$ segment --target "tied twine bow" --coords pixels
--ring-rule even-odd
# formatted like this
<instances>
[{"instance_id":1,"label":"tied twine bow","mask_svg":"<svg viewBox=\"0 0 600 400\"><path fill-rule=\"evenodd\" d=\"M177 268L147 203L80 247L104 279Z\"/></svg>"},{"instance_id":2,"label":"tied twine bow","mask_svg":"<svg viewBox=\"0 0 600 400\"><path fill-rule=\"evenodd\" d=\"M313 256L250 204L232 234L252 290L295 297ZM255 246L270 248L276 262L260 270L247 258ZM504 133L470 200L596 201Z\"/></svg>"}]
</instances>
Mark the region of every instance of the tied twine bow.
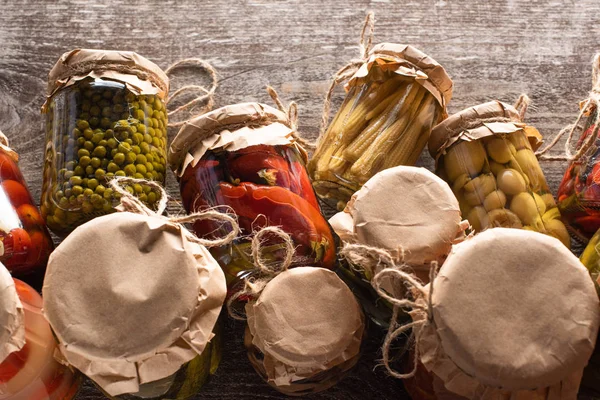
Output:
<instances>
[{"instance_id":1,"label":"tied twine bow","mask_svg":"<svg viewBox=\"0 0 600 400\"><path fill-rule=\"evenodd\" d=\"M429 288L421 283L415 276L406 270L407 266L404 262L404 252L400 249L400 257L394 257L387 250L359 244L346 244L339 253L353 264L370 266L375 271L375 266L385 266L382 270L375 274L371 281L373 287L380 297L389 302L393 307L393 312L385 339L382 348L382 362L389 374L397 379L408 379L415 375L419 359L418 343L422 330L421 328L416 335L412 332L410 340L415 342L413 368L410 372L404 374L396 371L390 366L390 349L396 338L415 327L422 327L426 324L433 323L433 313L432 300L434 281L437 275L438 265L436 261L431 262L429 274L430 281ZM395 286L412 288L415 300L395 297L382 287L391 280ZM401 326L398 322L399 311L408 309L414 311L419 311L426 314L428 318L416 320Z\"/></svg>"},{"instance_id":2,"label":"tied twine bow","mask_svg":"<svg viewBox=\"0 0 600 400\"><path fill-rule=\"evenodd\" d=\"M312 150L316 149L316 144L305 139L300 136L298 132L298 108L297 103L293 101L289 103L288 107L286 108L274 88L267 84L266 89L268 93L273 100L279 110L280 111L286 114L290 124L293 132L292 135L295 140L301 145L306 148Z\"/></svg>"},{"instance_id":3,"label":"tied twine bow","mask_svg":"<svg viewBox=\"0 0 600 400\"><path fill-rule=\"evenodd\" d=\"M182 216L167 217L162 215L166 208L168 199L167 193L161 185L155 182L142 179L123 177L116 177L108 182L110 186L113 190L121 195L119 210L150 216L161 218L171 223L180 225L184 234L189 241L207 247L213 247L222 246L230 243L238 236L240 229L236 217L229 214L227 214L210 209ZM194 222L200 220L217 220L231 224L231 231L226 236L215 239L207 239L199 238L180 224ZM122 187L125 183L146 185L157 191L160 198L158 204L156 211L151 210L140 200Z\"/></svg>"},{"instance_id":4,"label":"tied twine bow","mask_svg":"<svg viewBox=\"0 0 600 400\"><path fill-rule=\"evenodd\" d=\"M255 297L260 294L267 284L274 278L288 269L292 262L295 251L294 245L289 235L280 228L272 226L268 226L263 228L255 234L252 240L251 247L252 257L259 277L249 278L244 281L244 288L230 297L227 303L227 308L229 313L232 318L240 320L245 320L245 315L237 311L234 306L236 301L243 297ZM282 261L275 263L269 263L262 255L265 236L270 234L277 236L285 243L285 256Z\"/></svg>"},{"instance_id":5,"label":"tied twine bow","mask_svg":"<svg viewBox=\"0 0 600 400\"><path fill-rule=\"evenodd\" d=\"M551 161L576 161L583 157L594 144L597 137L600 123L600 52L594 56L592 64L592 88L581 108L575 123L565 126L553 139L549 145L535 154L539 159ZM577 129L581 129L579 125L583 117L589 115L594 109L596 112L592 130L575 154L572 153L571 148L572 140ZM558 142L568 131L568 135L564 147L564 155L553 156L545 154L557 144Z\"/></svg>"},{"instance_id":6,"label":"tied twine bow","mask_svg":"<svg viewBox=\"0 0 600 400\"><path fill-rule=\"evenodd\" d=\"M182 121L168 123L168 127L180 127L190 120L211 110L214 105L214 94L218 86L217 72L211 64L204 60L197 58L188 58L176 62L169 67L165 72L167 75L171 74L174 70L179 68L193 66L205 71L211 79L211 85L209 89L199 85L186 85L177 90L167 98L167 104L171 103L176 97L188 92L198 92L202 93L193 99L173 110L167 112L168 117L171 117L179 112L186 110L191 110L200 102L206 101L206 104L194 115Z\"/></svg>"}]
</instances>

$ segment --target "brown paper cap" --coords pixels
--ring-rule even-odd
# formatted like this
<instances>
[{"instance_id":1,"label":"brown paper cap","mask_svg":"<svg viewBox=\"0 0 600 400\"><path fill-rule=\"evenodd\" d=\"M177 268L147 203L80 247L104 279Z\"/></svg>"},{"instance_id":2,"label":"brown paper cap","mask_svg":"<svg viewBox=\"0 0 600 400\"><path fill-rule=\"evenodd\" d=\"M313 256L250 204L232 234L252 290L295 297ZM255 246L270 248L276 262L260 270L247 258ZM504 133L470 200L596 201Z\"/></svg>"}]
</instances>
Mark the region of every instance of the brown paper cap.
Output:
<instances>
[{"instance_id":1,"label":"brown paper cap","mask_svg":"<svg viewBox=\"0 0 600 400\"><path fill-rule=\"evenodd\" d=\"M11 353L21 350L25 344L24 310L16 289L14 281L9 272L4 265L0 263L0 325L2 328L0 331L0 362L3 362Z\"/></svg>"},{"instance_id":2,"label":"brown paper cap","mask_svg":"<svg viewBox=\"0 0 600 400\"><path fill-rule=\"evenodd\" d=\"M453 242L460 230L461 215L458 202L447 183L425 168L405 166L399 166L378 172L353 196L346 209L352 217L357 242L395 252L402 248L405 253L405 262L411 265L421 265L444 257L449 253Z\"/></svg>"},{"instance_id":3,"label":"brown paper cap","mask_svg":"<svg viewBox=\"0 0 600 400\"><path fill-rule=\"evenodd\" d=\"M317 369L344 354L352 343L357 332L362 333L364 324L360 307L351 291L336 274L326 269L310 267L300 267L285 271L269 282L255 303L249 303L246 307L249 328L254 338L253 343L265 354L289 366L311 368ZM352 354L346 354L343 359L349 359L357 355L360 348L354 348Z\"/></svg>"},{"instance_id":4,"label":"brown paper cap","mask_svg":"<svg viewBox=\"0 0 600 400\"><path fill-rule=\"evenodd\" d=\"M594 349L600 317L598 297L588 272L575 256L556 239L543 234L517 229L496 228L485 231L454 247L434 282L433 311L435 326L443 351L464 374L475 378L484 385L513 391L548 387L554 385L585 366Z\"/></svg>"},{"instance_id":5,"label":"brown paper cap","mask_svg":"<svg viewBox=\"0 0 600 400\"><path fill-rule=\"evenodd\" d=\"M121 82L127 85L135 94L156 94L162 99L166 99L169 89L169 79L163 70L152 62L134 52L126 51L116 51L89 49L75 49L62 55L49 73L47 91L47 96L51 97L54 93L63 88L88 77L95 78L104 78Z\"/></svg>"},{"instance_id":6,"label":"brown paper cap","mask_svg":"<svg viewBox=\"0 0 600 400\"><path fill-rule=\"evenodd\" d=\"M181 226L169 222L163 218L120 212L97 218L79 227L62 242L51 255L44 282L44 312L59 341L59 349L66 360L93 380L112 396L138 392L140 384L155 381L172 375L185 363L201 353L210 339L226 294L226 285L223 272L206 248L188 241Z\"/></svg>"},{"instance_id":7,"label":"brown paper cap","mask_svg":"<svg viewBox=\"0 0 600 400\"><path fill-rule=\"evenodd\" d=\"M434 127L429 138L428 147L430 153L435 159L446 148L456 141L461 133L467 132L468 139L477 139L493 135L496 133L511 133L522 129L526 125L521 123L517 110L512 106L499 101L492 101L465 109L457 113L452 115ZM498 123L484 124L483 120L481 125L470 129L465 129L465 126L475 120L482 120L496 117L507 118L516 123Z\"/></svg>"},{"instance_id":8,"label":"brown paper cap","mask_svg":"<svg viewBox=\"0 0 600 400\"><path fill-rule=\"evenodd\" d=\"M416 81L422 85L435 96L441 106L445 108L452 97L453 83L446 71L438 62L413 46L403 44L387 43L381 43L373 47L369 53L368 59L354 76L349 80L350 86L354 80L366 76L370 67L374 64L379 64L381 60L384 62L399 63L397 73L407 76L415 77Z\"/></svg>"},{"instance_id":9,"label":"brown paper cap","mask_svg":"<svg viewBox=\"0 0 600 400\"><path fill-rule=\"evenodd\" d=\"M177 176L181 176L190 159L199 160L206 149L211 148L219 139L219 135L223 132L231 133L244 128L255 130L275 124L279 124L283 128L283 136L291 137L292 130L286 114L272 107L259 103L240 103L219 108L188 121L184 124L171 144L169 149L168 160L170 166ZM243 141L252 137L254 132L249 130L241 139ZM195 148L203 146L198 153ZM287 144L293 141L288 139ZM235 140L241 140L236 136Z\"/></svg>"}]
</instances>

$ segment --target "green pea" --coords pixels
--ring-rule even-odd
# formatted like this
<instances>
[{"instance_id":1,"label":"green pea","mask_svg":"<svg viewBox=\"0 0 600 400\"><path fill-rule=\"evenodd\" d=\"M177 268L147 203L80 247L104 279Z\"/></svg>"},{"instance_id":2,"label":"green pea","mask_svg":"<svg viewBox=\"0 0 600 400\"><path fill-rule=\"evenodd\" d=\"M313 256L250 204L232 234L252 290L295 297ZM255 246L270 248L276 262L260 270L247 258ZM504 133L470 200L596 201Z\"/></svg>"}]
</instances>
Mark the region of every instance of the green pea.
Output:
<instances>
[{"instance_id":1,"label":"green pea","mask_svg":"<svg viewBox=\"0 0 600 400\"><path fill-rule=\"evenodd\" d=\"M147 162L148 162L152 163L154 160L154 155L152 153L148 153L144 155L146 155Z\"/></svg>"},{"instance_id":2,"label":"green pea","mask_svg":"<svg viewBox=\"0 0 600 400\"><path fill-rule=\"evenodd\" d=\"M76 128L75 127L72 131L72 135L74 138L78 138L82 136L82 131L80 129Z\"/></svg>"},{"instance_id":3,"label":"green pea","mask_svg":"<svg viewBox=\"0 0 600 400\"><path fill-rule=\"evenodd\" d=\"M107 167L110 162L110 160L106 158L104 158L103 160L102 158L101 164L101 168L106 169L107 169Z\"/></svg>"},{"instance_id":4,"label":"green pea","mask_svg":"<svg viewBox=\"0 0 600 400\"><path fill-rule=\"evenodd\" d=\"M85 149L79 149L77 153L78 157L81 158L85 156L88 156L88 158L90 154L88 150L84 148Z\"/></svg>"},{"instance_id":5,"label":"green pea","mask_svg":"<svg viewBox=\"0 0 600 400\"><path fill-rule=\"evenodd\" d=\"M89 111L90 115L95 116L99 116L101 112L101 108L96 105L95 105L91 107Z\"/></svg>"},{"instance_id":6,"label":"green pea","mask_svg":"<svg viewBox=\"0 0 600 400\"><path fill-rule=\"evenodd\" d=\"M97 145L105 147L109 147L106 145L108 144L107 140L103 139L99 141Z\"/></svg>"},{"instance_id":7,"label":"green pea","mask_svg":"<svg viewBox=\"0 0 600 400\"><path fill-rule=\"evenodd\" d=\"M65 172L64 177L67 181L68 180L74 175L73 171L69 171L69 170Z\"/></svg>"},{"instance_id":8,"label":"green pea","mask_svg":"<svg viewBox=\"0 0 600 400\"><path fill-rule=\"evenodd\" d=\"M118 170L120 171L115 172L115 176L126 176L126 173L122 170Z\"/></svg>"},{"instance_id":9,"label":"green pea","mask_svg":"<svg viewBox=\"0 0 600 400\"><path fill-rule=\"evenodd\" d=\"M115 138L111 138L107 140L107 146L113 149L117 148L118 143Z\"/></svg>"},{"instance_id":10,"label":"green pea","mask_svg":"<svg viewBox=\"0 0 600 400\"><path fill-rule=\"evenodd\" d=\"M140 133L142 136L142 141L143 139L143 134L147 133L146 132L146 126L143 124L140 123L136 125L139 134Z\"/></svg>"},{"instance_id":11,"label":"green pea","mask_svg":"<svg viewBox=\"0 0 600 400\"><path fill-rule=\"evenodd\" d=\"M129 176L133 176L136 172L136 167L132 164L127 164L123 169L124 172Z\"/></svg>"},{"instance_id":12,"label":"green pea","mask_svg":"<svg viewBox=\"0 0 600 400\"><path fill-rule=\"evenodd\" d=\"M106 156L107 151L105 147L103 146L98 146L94 149L93 154L96 157L102 158Z\"/></svg>"},{"instance_id":13,"label":"green pea","mask_svg":"<svg viewBox=\"0 0 600 400\"><path fill-rule=\"evenodd\" d=\"M147 202L147 198L148 199L146 194L144 193L142 193L138 195L138 199L143 202Z\"/></svg>"},{"instance_id":14,"label":"green pea","mask_svg":"<svg viewBox=\"0 0 600 400\"><path fill-rule=\"evenodd\" d=\"M147 194L147 202L151 204L156 202L156 194L155 192L151 192Z\"/></svg>"},{"instance_id":15,"label":"green pea","mask_svg":"<svg viewBox=\"0 0 600 400\"><path fill-rule=\"evenodd\" d=\"M143 110L139 109L135 109L133 112L133 117L141 121L143 121L145 117Z\"/></svg>"},{"instance_id":16,"label":"green pea","mask_svg":"<svg viewBox=\"0 0 600 400\"><path fill-rule=\"evenodd\" d=\"M125 157L126 157L126 162L129 164L133 163L136 161L137 157L135 152L128 152Z\"/></svg>"},{"instance_id":17,"label":"green pea","mask_svg":"<svg viewBox=\"0 0 600 400\"><path fill-rule=\"evenodd\" d=\"M54 218L58 221L63 221L65 218L65 213L63 209L57 208L54 212ZM66 202L67 200L67 205L64 207L62 208L67 208L69 207L69 203L67 199L65 198Z\"/></svg>"},{"instance_id":18,"label":"green pea","mask_svg":"<svg viewBox=\"0 0 600 400\"><path fill-rule=\"evenodd\" d=\"M57 192L56 190L55 197L59 199L63 197L64 195L63 191L62 190L58 190Z\"/></svg>"},{"instance_id":19,"label":"green pea","mask_svg":"<svg viewBox=\"0 0 600 400\"><path fill-rule=\"evenodd\" d=\"M107 170L112 173L117 173L115 172L119 171L119 166L114 162L110 162L107 167Z\"/></svg>"},{"instance_id":20,"label":"green pea","mask_svg":"<svg viewBox=\"0 0 600 400\"><path fill-rule=\"evenodd\" d=\"M93 150L94 148L94 144L90 140L86 140L88 141L85 141L83 146L85 150L89 151L88 152Z\"/></svg>"},{"instance_id":21,"label":"green pea","mask_svg":"<svg viewBox=\"0 0 600 400\"><path fill-rule=\"evenodd\" d=\"M82 194L83 192L83 188L81 186L77 185L74 185L72 189L72 193L74 196L78 196Z\"/></svg>"},{"instance_id":22,"label":"green pea","mask_svg":"<svg viewBox=\"0 0 600 400\"><path fill-rule=\"evenodd\" d=\"M107 129L105 132L105 138L109 139L110 138L114 138L114 131L111 129Z\"/></svg>"},{"instance_id":23,"label":"green pea","mask_svg":"<svg viewBox=\"0 0 600 400\"><path fill-rule=\"evenodd\" d=\"M148 172L152 172L154 169L153 165L151 164L153 163L147 162L145 163L145 167Z\"/></svg>"},{"instance_id":24,"label":"green pea","mask_svg":"<svg viewBox=\"0 0 600 400\"><path fill-rule=\"evenodd\" d=\"M87 186L89 189L93 190L97 187L99 183L97 179L93 178L92 179L88 179Z\"/></svg>"},{"instance_id":25,"label":"green pea","mask_svg":"<svg viewBox=\"0 0 600 400\"><path fill-rule=\"evenodd\" d=\"M144 193L148 194L148 193L152 191L152 188L151 187L147 185L143 185L143 189Z\"/></svg>"},{"instance_id":26,"label":"green pea","mask_svg":"<svg viewBox=\"0 0 600 400\"><path fill-rule=\"evenodd\" d=\"M95 193L100 195L103 196L103 194L106 189L103 185L97 185L95 189Z\"/></svg>"},{"instance_id":27,"label":"green pea","mask_svg":"<svg viewBox=\"0 0 600 400\"><path fill-rule=\"evenodd\" d=\"M82 204L84 202L85 198L86 197L82 194L80 194L77 196L77 200L78 204Z\"/></svg>"},{"instance_id":28,"label":"green pea","mask_svg":"<svg viewBox=\"0 0 600 400\"><path fill-rule=\"evenodd\" d=\"M87 181L88 183L89 178L84 178L83 177L82 182L81 184L84 186L87 186Z\"/></svg>"},{"instance_id":29,"label":"green pea","mask_svg":"<svg viewBox=\"0 0 600 400\"><path fill-rule=\"evenodd\" d=\"M94 169L91 165L87 165L85 169L86 175L90 175L94 173Z\"/></svg>"},{"instance_id":30,"label":"green pea","mask_svg":"<svg viewBox=\"0 0 600 400\"><path fill-rule=\"evenodd\" d=\"M62 197L59 201L59 207L64 208L68 208L69 204L68 198L66 197Z\"/></svg>"},{"instance_id":31,"label":"green pea","mask_svg":"<svg viewBox=\"0 0 600 400\"><path fill-rule=\"evenodd\" d=\"M138 145L143 142L144 136L142 133L136 132L133 136L133 144L134 144Z\"/></svg>"},{"instance_id":32,"label":"green pea","mask_svg":"<svg viewBox=\"0 0 600 400\"><path fill-rule=\"evenodd\" d=\"M89 120L90 125L93 127L98 126L100 122L100 119L97 117L91 117Z\"/></svg>"},{"instance_id":33,"label":"green pea","mask_svg":"<svg viewBox=\"0 0 600 400\"><path fill-rule=\"evenodd\" d=\"M126 157L125 154L119 152L114 155L113 158L114 163L121 165L125 162Z\"/></svg>"},{"instance_id":34,"label":"green pea","mask_svg":"<svg viewBox=\"0 0 600 400\"><path fill-rule=\"evenodd\" d=\"M89 112L82 112L79 116L79 118L84 120L88 120L89 123L90 116Z\"/></svg>"},{"instance_id":35,"label":"green pea","mask_svg":"<svg viewBox=\"0 0 600 400\"><path fill-rule=\"evenodd\" d=\"M138 172L136 172L133 176L134 178L139 179L145 179L145 176L142 174Z\"/></svg>"},{"instance_id":36,"label":"green pea","mask_svg":"<svg viewBox=\"0 0 600 400\"><path fill-rule=\"evenodd\" d=\"M145 175L145 179L151 180L155 179L154 178L153 172L147 172Z\"/></svg>"},{"instance_id":37,"label":"green pea","mask_svg":"<svg viewBox=\"0 0 600 400\"><path fill-rule=\"evenodd\" d=\"M80 119L81 120L77 120L76 124L78 129L82 130L82 131L89 128L89 124L88 121Z\"/></svg>"},{"instance_id":38,"label":"green pea","mask_svg":"<svg viewBox=\"0 0 600 400\"><path fill-rule=\"evenodd\" d=\"M93 157L91 160L90 165L95 169L100 167L102 163L102 161L97 157Z\"/></svg>"},{"instance_id":39,"label":"green pea","mask_svg":"<svg viewBox=\"0 0 600 400\"><path fill-rule=\"evenodd\" d=\"M130 151L131 149L131 145L128 143L123 143L123 142L119 144L118 147L119 152L124 153L126 153Z\"/></svg>"},{"instance_id":40,"label":"green pea","mask_svg":"<svg viewBox=\"0 0 600 400\"><path fill-rule=\"evenodd\" d=\"M109 181L116 175L114 173L110 172L109 172L105 174L105 178L108 182Z\"/></svg>"},{"instance_id":41,"label":"green pea","mask_svg":"<svg viewBox=\"0 0 600 400\"><path fill-rule=\"evenodd\" d=\"M124 109L124 106L121 104L115 104L113 107L113 112L118 114L123 113Z\"/></svg>"},{"instance_id":42,"label":"green pea","mask_svg":"<svg viewBox=\"0 0 600 400\"><path fill-rule=\"evenodd\" d=\"M94 211L94 207L92 203L88 201L84 201L82 205L82 211L85 213L91 213Z\"/></svg>"},{"instance_id":43,"label":"green pea","mask_svg":"<svg viewBox=\"0 0 600 400\"><path fill-rule=\"evenodd\" d=\"M105 177L106 173L104 169L97 169L94 175L97 180L103 180Z\"/></svg>"},{"instance_id":44,"label":"green pea","mask_svg":"<svg viewBox=\"0 0 600 400\"><path fill-rule=\"evenodd\" d=\"M141 184L134 184L133 186L135 193L143 193L143 188Z\"/></svg>"},{"instance_id":45,"label":"green pea","mask_svg":"<svg viewBox=\"0 0 600 400\"><path fill-rule=\"evenodd\" d=\"M83 176L85 172L84 168L81 166L79 165L75 167L74 172L73 170L74 175L81 176Z\"/></svg>"},{"instance_id":46,"label":"green pea","mask_svg":"<svg viewBox=\"0 0 600 400\"><path fill-rule=\"evenodd\" d=\"M145 164L147 161L146 157L142 154L138 154L136 157L136 163L141 164Z\"/></svg>"},{"instance_id":47,"label":"green pea","mask_svg":"<svg viewBox=\"0 0 600 400\"><path fill-rule=\"evenodd\" d=\"M80 137L77 139L77 143L78 147L83 147L85 142L86 142L85 138L84 137Z\"/></svg>"},{"instance_id":48,"label":"green pea","mask_svg":"<svg viewBox=\"0 0 600 400\"><path fill-rule=\"evenodd\" d=\"M149 133L145 133L147 134L144 134L144 140L145 142L150 144L151 142L152 144L152 137Z\"/></svg>"},{"instance_id":49,"label":"green pea","mask_svg":"<svg viewBox=\"0 0 600 400\"><path fill-rule=\"evenodd\" d=\"M136 155L141 153L141 149L140 146L134 145L132 148L133 153L136 154Z\"/></svg>"},{"instance_id":50,"label":"green pea","mask_svg":"<svg viewBox=\"0 0 600 400\"><path fill-rule=\"evenodd\" d=\"M79 176L73 176L69 178L69 183L72 185L81 185L82 183L82 178Z\"/></svg>"},{"instance_id":51,"label":"green pea","mask_svg":"<svg viewBox=\"0 0 600 400\"><path fill-rule=\"evenodd\" d=\"M93 138L92 136L91 140L94 144L98 144L102 139L103 141L104 136L104 132L96 132L98 133L94 133Z\"/></svg>"},{"instance_id":52,"label":"green pea","mask_svg":"<svg viewBox=\"0 0 600 400\"><path fill-rule=\"evenodd\" d=\"M108 106L104 106L101 112L102 116L106 117L110 117L112 113L112 108Z\"/></svg>"}]
</instances>

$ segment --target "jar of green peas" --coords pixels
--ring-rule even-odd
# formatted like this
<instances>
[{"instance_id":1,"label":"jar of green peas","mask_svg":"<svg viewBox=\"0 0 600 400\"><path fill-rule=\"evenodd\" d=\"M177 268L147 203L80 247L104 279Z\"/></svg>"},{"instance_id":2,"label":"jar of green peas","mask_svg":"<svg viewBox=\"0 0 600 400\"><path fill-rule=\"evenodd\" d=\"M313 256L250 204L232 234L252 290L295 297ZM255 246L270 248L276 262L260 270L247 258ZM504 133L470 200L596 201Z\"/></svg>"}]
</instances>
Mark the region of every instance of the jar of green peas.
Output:
<instances>
[{"instance_id":1,"label":"jar of green peas","mask_svg":"<svg viewBox=\"0 0 600 400\"><path fill-rule=\"evenodd\" d=\"M117 204L120 196L109 188L107 181L115 176L126 176L157 181L164 185L166 170L167 118L165 102L169 87L168 77L156 64L133 52L77 49L62 55L49 74L47 98L42 110L46 117L46 142L41 210L49 228L59 236L64 236L78 226L97 216L112 212ZM148 186L138 184L128 186L127 190L151 207L158 201L158 195Z\"/></svg>"}]
</instances>

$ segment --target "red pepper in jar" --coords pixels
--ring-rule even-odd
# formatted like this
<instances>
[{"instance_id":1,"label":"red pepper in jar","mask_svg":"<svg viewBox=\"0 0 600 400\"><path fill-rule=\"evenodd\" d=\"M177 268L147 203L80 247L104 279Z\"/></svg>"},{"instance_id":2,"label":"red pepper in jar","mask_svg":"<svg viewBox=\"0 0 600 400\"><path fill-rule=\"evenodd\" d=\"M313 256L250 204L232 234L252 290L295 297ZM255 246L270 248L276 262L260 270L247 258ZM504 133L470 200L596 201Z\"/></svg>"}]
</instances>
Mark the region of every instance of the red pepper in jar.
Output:
<instances>
[{"instance_id":1,"label":"red pepper in jar","mask_svg":"<svg viewBox=\"0 0 600 400\"><path fill-rule=\"evenodd\" d=\"M298 191L297 187L292 188L293 184L290 179L290 173L287 161L273 149L263 150L264 145L253 146L234 152L228 153L227 162L232 178L237 179L241 182L249 182L259 184L264 184L270 186L279 186L294 191Z\"/></svg>"},{"instance_id":2,"label":"red pepper in jar","mask_svg":"<svg viewBox=\"0 0 600 400\"><path fill-rule=\"evenodd\" d=\"M222 181L220 185L224 202L233 208L238 215L254 220L263 215L267 217L269 224L278 226L291 235L294 241L304 246L304 250L309 251L314 259L326 268L333 268L335 263L335 247L334 240L327 223L318 210L303 198L285 188L260 186L252 183L243 182L236 186Z\"/></svg>"}]
</instances>

